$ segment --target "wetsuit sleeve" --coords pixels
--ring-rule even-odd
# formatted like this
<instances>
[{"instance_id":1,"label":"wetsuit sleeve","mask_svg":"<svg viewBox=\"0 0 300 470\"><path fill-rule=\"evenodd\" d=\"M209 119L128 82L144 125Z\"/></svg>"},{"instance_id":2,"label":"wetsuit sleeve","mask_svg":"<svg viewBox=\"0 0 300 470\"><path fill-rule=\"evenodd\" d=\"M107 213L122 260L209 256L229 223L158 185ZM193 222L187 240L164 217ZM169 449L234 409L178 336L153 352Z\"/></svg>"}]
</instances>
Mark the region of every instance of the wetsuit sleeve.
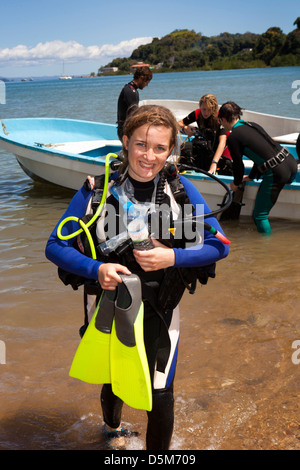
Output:
<instances>
[{"instance_id":1,"label":"wetsuit sleeve","mask_svg":"<svg viewBox=\"0 0 300 470\"><path fill-rule=\"evenodd\" d=\"M217 132L218 136L218 137L222 135L227 135L226 130L222 127L220 126Z\"/></svg>"},{"instance_id":2,"label":"wetsuit sleeve","mask_svg":"<svg viewBox=\"0 0 300 470\"><path fill-rule=\"evenodd\" d=\"M188 125L193 123L196 122L196 111L191 112L188 116L186 116L183 120L184 125Z\"/></svg>"},{"instance_id":3,"label":"wetsuit sleeve","mask_svg":"<svg viewBox=\"0 0 300 470\"><path fill-rule=\"evenodd\" d=\"M258 167L255 163L250 171L249 176L249 177L251 180L255 179L259 179L261 176L260 171L259 173Z\"/></svg>"},{"instance_id":4,"label":"wetsuit sleeve","mask_svg":"<svg viewBox=\"0 0 300 470\"><path fill-rule=\"evenodd\" d=\"M128 86L124 88L124 95L123 95L125 103L126 103L127 107L127 111L128 113L132 112L133 109L138 106L139 100L139 95L137 90L133 90L131 87L131 85L128 85Z\"/></svg>"},{"instance_id":5,"label":"wetsuit sleeve","mask_svg":"<svg viewBox=\"0 0 300 470\"><path fill-rule=\"evenodd\" d=\"M46 247L45 254L47 258L59 267L68 272L91 279L98 280L98 269L101 263L100 262L86 256L73 247L74 239L66 240L60 240L57 235L57 228L62 220L69 216L82 217L85 215L86 210L91 194L82 187L75 195L66 211L52 232L48 240ZM75 232L80 228L78 223L75 221L69 221L64 226L62 230L62 235L66 235Z\"/></svg>"},{"instance_id":6,"label":"wetsuit sleeve","mask_svg":"<svg viewBox=\"0 0 300 470\"><path fill-rule=\"evenodd\" d=\"M228 136L227 141L228 148L233 162L233 167L234 183L237 187L242 182L244 174L243 153L244 148L240 141L237 139L235 134L238 129L232 131L232 133Z\"/></svg>"},{"instance_id":7,"label":"wetsuit sleeve","mask_svg":"<svg viewBox=\"0 0 300 470\"><path fill-rule=\"evenodd\" d=\"M229 252L228 245L225 245L210 233L206 230L204 230L204 239L203 243L183 249L179 248L174 249L175 255L175 267L196 267L207 266L227 256ZM210 213L211 210L200 193L190 181L180 175L180 179L183 184L191 203L196 209L195 213L206 213ZM224 233L219 223L215 217L209 217L204 220L222 233Z\"/></svg>"}]
</instances>

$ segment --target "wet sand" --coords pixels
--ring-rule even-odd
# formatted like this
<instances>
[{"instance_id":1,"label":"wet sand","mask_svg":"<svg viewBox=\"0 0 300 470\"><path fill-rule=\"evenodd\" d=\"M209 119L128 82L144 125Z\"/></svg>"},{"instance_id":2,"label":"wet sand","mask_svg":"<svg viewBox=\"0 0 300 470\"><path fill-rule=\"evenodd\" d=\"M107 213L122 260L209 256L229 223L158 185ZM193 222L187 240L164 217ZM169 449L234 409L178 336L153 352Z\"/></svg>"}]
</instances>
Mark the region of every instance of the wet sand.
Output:
<instances>
[{"instance_id":1,"label":"wet sand","mask_svg":"<svg viewBox=\"0 0 300 470\"><path fill-rule=\"evenodd\" d=\"M181 338L175 386L175 426L171 449L182 450L261 450L300 450L299 390L300 366L292 363L293 341L300 340L299 255L300 226L292 222L272 221L273 235L267 239L256 233L251 219L242 219L239 223L227 222L222 224L232 242L229 258L218 263L216 279L210 281L207 286L199 287L194 295L186 294L181 304ZM79 341L78 330L83 321L82 292L65 287L57 278L56 268L44 258L44 247L51 230L71 198L71 192L58 190L50 191L30 183L26 185L20 176L20 193L3 187L3 193L11 192L11 197L1 211L1 263L0 267L1 293L1 314L0 338L6 345L6 364L0 364L0 449L22 450L67 449L106 449L99 400L100 387L83 383L69 377L68 372ZM124 426L141 434L126 441L126 449L139 450L144 448L146 413L124 406Z\"/></svg>"}]
</instances>

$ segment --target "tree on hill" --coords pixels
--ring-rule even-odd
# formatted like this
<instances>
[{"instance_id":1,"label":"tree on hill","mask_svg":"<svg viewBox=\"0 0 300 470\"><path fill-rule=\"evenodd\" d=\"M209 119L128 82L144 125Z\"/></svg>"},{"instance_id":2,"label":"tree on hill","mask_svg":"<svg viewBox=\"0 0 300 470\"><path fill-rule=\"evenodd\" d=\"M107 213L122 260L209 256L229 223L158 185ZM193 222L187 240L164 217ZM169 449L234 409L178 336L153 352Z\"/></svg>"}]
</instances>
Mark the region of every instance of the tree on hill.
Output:
<instances>
[{"instance_id":1,"label":"tree on hill","mask_svg":"<svg viewBox=\"0 0 300 470\"><path fill-rule=\"evenodd\" d=\"M280 52L273 58L271 62L271 66L300 66L300 16L295 20L294 25L297 25L297 28L287 34L284 44Z\"/></svg>"},{"instance_id":2,"label":"tree on hill","mask_svg":"<svg viewBox=\"0 0 300 470\"><path fill-rule=\"evenodd\" d=\"M270 27L266 32L262 34L255 48L254 54L258 59L262 59L266 64L266 65L270 65L271 61L281 50L283 46L285 40L285 36L281 29L277 27Z\"/></svg>"},{"instance_id":3,"label":"tree on hill","mask_svg":"<svg viewBox=\"0 0 300 470\"><path fill-rule=\"evenodd\" d=\"M272 66L300 65L300 16L293 23L298 27L286 36L279 27L271 27L261 35L248 32L241 34L232 34L224 32L217 36L207 37L192 30L183 29L174 31L161 38L154 38L150 44L140 46L134 50L129 58L117 58L104 67L118 67L120 73L130 73L132 70L131 66L137 62L150 63L154 68L159 65L159 71L199 70L241 68Z\"/></svg>"},{"instance_id":4,"label":"tree on hill","mask_svg":"<svg viewBox=\"0 0 300 470\"><path fill-rule=\"evenodd\" d=\"M300 17L298 17L293 24L294 25L298 26L297 27L297 29L300 29Z\"/></svg>"}]
</instances>

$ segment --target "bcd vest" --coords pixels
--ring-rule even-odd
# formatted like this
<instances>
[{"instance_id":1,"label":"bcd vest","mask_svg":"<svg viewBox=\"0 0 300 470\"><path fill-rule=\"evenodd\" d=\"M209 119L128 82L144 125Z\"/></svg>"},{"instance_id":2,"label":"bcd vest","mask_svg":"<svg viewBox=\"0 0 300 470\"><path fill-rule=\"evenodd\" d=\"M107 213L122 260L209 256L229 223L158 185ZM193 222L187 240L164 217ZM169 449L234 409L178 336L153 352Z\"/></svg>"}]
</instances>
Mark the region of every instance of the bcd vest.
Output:
<instances>
[{"instance_id":1,"label":"bcd vest","mask_svg":"<svg viewBox=\"0 0 300 470\"><path fill-rule=\"evenodd\" d=\"M145 273L136 262L132 253L132 246L128 240L128 246L122 247L104 258L97 249L97 257L99 261L119 263L125 265L133 272L139 275L145 284L159 280L160 286L158 298L158 304L162 313L167 313L174 309L178 304L186 288L191 294L195 292L197 280L202 284L206 284L209 277L215 278L215 263L209 266L197 268L170 268L156 272ZM163 171L157 184L156 191L156 203L158 207L165 206L169 207L168 215L175 218L184 213L186 206L192 207L183 185L176 174ZM114 182L112 179L109 185L105 205L100 216L90 228L91 234L96 247L106 239L105 228L106 204L112 204L115 208L120 222L123 215L119 213L119 203L110 193L109 189ZM103 193L104 175L96 176L93 188L91 188L90 181L86 180L84 185L87 190L92 190L92 195L83 221L87 223L93 216L99 206ZM80 285L84 284L87 294L98 294L100 286L98 282L85 279L66 272L59 268L58 270L59 276L65 285L70 284L76 291ZM159 216L154 237L168 246L176 248L185 248L185 240L171 237L169 232L167 238L162 228L164 224L158 222L166 217L166 213L162 212ZM87 256L91 256L88 241L84 235L74 243L74 247L84 252ZM118 230L122 230L119 225Z\"/></svg>"}]
</instances>

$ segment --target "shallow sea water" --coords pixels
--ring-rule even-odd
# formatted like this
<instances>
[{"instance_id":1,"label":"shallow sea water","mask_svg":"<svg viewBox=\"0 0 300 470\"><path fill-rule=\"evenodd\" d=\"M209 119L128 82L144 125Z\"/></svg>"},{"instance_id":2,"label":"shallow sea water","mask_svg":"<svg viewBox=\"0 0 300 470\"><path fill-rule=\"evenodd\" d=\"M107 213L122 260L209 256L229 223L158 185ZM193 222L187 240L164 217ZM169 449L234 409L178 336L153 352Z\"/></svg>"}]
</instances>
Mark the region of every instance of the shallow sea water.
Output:
<instances>
[{"instance_id":1,"label":"shallow sea water","mask_svg":"<svg viewBox=\"0 0 300 470\"><path fill-rule=\"evenodd\" d=\"M273 235L266 238L257 233L250 218L242 218L239 222L227 221L222 224L231 242L230 257L218 263L217 277L205 286L199 286L194 296L186 293L181 303L181 336L177 372L175 382L175 428L171 448L178 450L223 449L300 449L300 426L298 409L300 366L292 362L293 342L300 339L299 261L300 227L295 222L272 220ZM0 364L0 449L105 449L99 398L100 388L68 377L68 372L79 341L78 330L83 321L82 292L67 288L57 279L56 268L44 258L45 244L50 232L72 196L73 192L34 183L26 177L16 163L14 182L1 184L0 198L1 208L1 260L0 269L1 315L0 338L6 345L6 364ZM124 422L129 429L140 432L140 436L126 440L126 449L143 449L147 414L124 406Z\"/></svg>"}]
</instances>

